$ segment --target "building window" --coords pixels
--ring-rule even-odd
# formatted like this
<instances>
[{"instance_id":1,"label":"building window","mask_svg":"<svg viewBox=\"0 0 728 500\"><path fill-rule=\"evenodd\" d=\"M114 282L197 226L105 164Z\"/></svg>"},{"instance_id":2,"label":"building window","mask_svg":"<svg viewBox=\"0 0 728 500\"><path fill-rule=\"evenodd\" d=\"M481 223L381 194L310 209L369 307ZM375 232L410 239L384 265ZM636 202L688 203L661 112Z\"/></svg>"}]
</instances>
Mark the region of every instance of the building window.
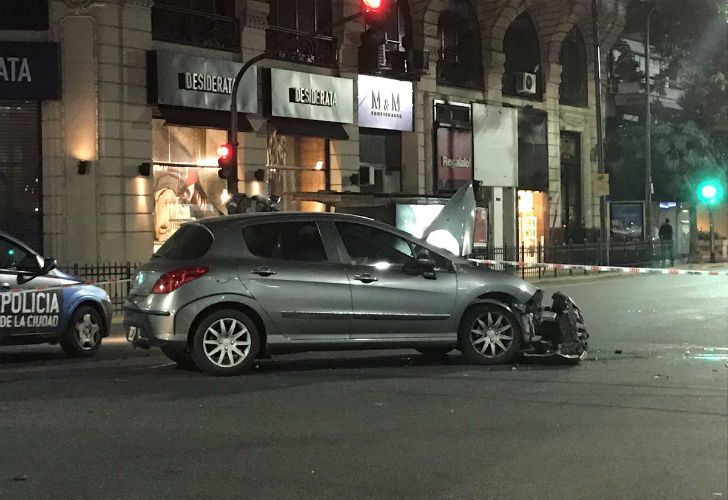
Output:
<instances>
[{"instance_id":1,"label":"building window","mask_svg":"<svg viewBox=\"0 0 728 500\"><path fill-rule=\"evenodd\" d=\"M383 71L391 71L402 74L412 69L406 66L412 62L407 60L405 51L412 48L411 17L407 0L396 0L395 7L388 10L385 25L385 43L377 48L377 54L368 54L362 57L360 48L359 68L361 73L379 73ZM365 59L371 60L372 57L377 64L369 64Z\"/></svg>"},{"instance_id":2,"label":"building window","mask_svg":"<svg viewBox=\"0 0 728 500\"><path fill-rule=\"evenodd\" d=\"M440 55L437 67L437 80L438 84L478 89L482 89L483 84L482 50L479 24L475 10L469 0L450 0L449 4L440 14L438 25L438 36L440 40Z\"/></svg>"},{"instance_id":3,"label":"building window","mask_svg":"<svg viewBox=\"0 0 728 500\"><path fill-rule=\"evenodd\" d=\"M40 31L47 30L49 21L48 16L48 0L2 0L0 3L0 30L19 30Z\"/></svg>"},{"instance_id":4,"label":"building window","mask_svg":"<svg viewBox=\"0 0 728 500\"><path fill-rule=\"evenodd\" d=\"M587 63L585 47L583 38L578 28L574 27L567 35L562 45L560 56L560 62L562 69L560 88L560 103L573 106L587 106Z\"/></svg>"},{"instance_id":5,"label":"building window","mask_svg":"<svg viewBox=\"0 0 728 500\"><path fill-rule=\"evenodd\" d=\"M320 203L301 198L311 196L326 190L330 187L329 171L329 139L300 135L291 135L280 133L275 126L269 125L268 129L267 160L269 193L281 197L280 206L284 211L302 211L321 212L326 211L326 206Z\"/></svg>"},{"instance_id":6,"label":"building window","mask_svg":"<svg viewBox=\"0 0 728 500\"><path fill-rule=\"evenodd\" d=\"M164 243L185 223L208 217L221 215L227 212L225 205L229 198L226 181L218 177L217 154L216 150L218 145L226 142L226 132L222 130L168 125L161 120L155 119L152 124L153 135L152 146L155 235L155 251Z\"/></svg>"},{"instance_id":7,"label":"building window","mask_svg":"<svg viewBox=\"0 0 728 500\"><path fill-rule=\"evenodd\" d=\"M513 21L507 30L504 39L503 45L505 56L505 65L502 83L502 91L504 95L508 95L529 98L542 99L544 90L543 74L541 68L540 49L537 32L531 18L527 13L523 13Z\"/></svg>"},{"instance_id":8,"label":"building window","mask_svg":"<svg viewBox=\"0 0 728 500\"><path fill-rule=\"evenodd\" d=\"M336 43L330 32L320 35L313 35L317 30L326 29L332 24L331 0L271 0L269 16L269 27L266 33L266 44L268 53L273 57L294 62L324 66L334 66L336 62Z\"/></svg>"},{"instance_id":9,"label":"building window","mask_svg":"<svg viewBox=\"0 0 728 500\"><path fill-rule=\"evenodd\" d=\"M401 136L400 132L369 129L360 129L360 139L359 143L360 157L359 182L360 191L364 193L391 193L401 191L401 167L402 163Z\"/></svg>"},{"instance_id":10,"label":"building window","mask_svg":"<svg viewBox=\"0 0 728 500\"><path fill-rule=\"evenodd\" d=\"M0 100L0 230L11 234L38 251L43 250L43 214L41 130L41 103L37 101L22 101Z\"/></svg>"},{"instance_id":11,"label":"building window","mask_svg":"<svg viewBox=\"0 0 728 500\"><path fill-rule=\"evenodd\" d=\"M562 232L564 241L571 241L580 242L584 240L582 213L581 136L579 133L562 131L560 144L561 154L561 178Z\"/></svg>"},{"instance_id":12,"label":"building window","mask_svg":"<svg viewBox=\"0 0 728 500\"><path fill-rule=\"evenodd\" d=\"M156 0L152 8L152 31L153 39L162 41L236 52L240 51L240 28L235 9L235 0Z\"/></svg>"}]
</instances>

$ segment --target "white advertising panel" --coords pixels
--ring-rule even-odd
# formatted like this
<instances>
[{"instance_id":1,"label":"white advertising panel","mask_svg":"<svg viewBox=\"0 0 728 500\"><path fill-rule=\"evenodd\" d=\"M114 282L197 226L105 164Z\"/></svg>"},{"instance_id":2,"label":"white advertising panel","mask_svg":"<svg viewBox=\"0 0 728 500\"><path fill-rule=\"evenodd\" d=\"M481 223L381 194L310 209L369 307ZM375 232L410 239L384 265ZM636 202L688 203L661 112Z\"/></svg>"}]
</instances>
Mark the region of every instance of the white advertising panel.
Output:
<instances>
[{"instance_id":1,"label":"white advertising panel","mask_svg":"<svg viewBox=\"0 0 728 500\"><path fill-rule=\"evenodd\" d=\"M390 130L413 131L413 82L402 81L364 75L358 75L358 125L362 127Z\"/></svg>"},{"instance_id":2,"label":"white advertising panel","mask_svg":"<svg viewBox=\"0 0 728 500\"><path fill-rule=\"evenodd\" d=\"M353 80L349 79L277 69L273 68L271 72L271 88L272 116L294 118L343 123L353 123Z\"/></svg>"},{"instance_id":3,"label":"white advertising panel","mask_svg":"<svg viewBox=\"0 0 728 500\"><path fill-rule=\"evenodd\" d=\"M472 106L473 112L474 152L474 178L482 182L484 186L513 187L518 186L518 118L516 109L474 103Z\"/></svg>"}]
</instances>

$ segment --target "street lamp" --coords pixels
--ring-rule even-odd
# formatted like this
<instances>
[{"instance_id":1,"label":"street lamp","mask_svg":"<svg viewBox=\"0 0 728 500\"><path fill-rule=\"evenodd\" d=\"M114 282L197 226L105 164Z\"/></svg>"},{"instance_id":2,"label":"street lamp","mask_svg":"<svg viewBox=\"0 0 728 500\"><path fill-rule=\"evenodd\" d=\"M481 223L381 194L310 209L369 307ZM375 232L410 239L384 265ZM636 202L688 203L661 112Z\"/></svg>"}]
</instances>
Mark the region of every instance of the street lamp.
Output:
<instances>
[{"instance_id":1,"label":"street lamp","mask_svg":"<svg viewBox=\"0 0 728 500\"><path fill-rule=\"evenodd\" d=\"M651 52L650 49L650 36L651 18L653 13L657 7L655 4L648 4L649 8L646 18L645 41L645 206L645 222L646 236L650 242L652 239L652 221L651 217L652 209L652 188L653 190L652 175L651 146L651 98L650 65Z\"/></svg>"}]
</instances>

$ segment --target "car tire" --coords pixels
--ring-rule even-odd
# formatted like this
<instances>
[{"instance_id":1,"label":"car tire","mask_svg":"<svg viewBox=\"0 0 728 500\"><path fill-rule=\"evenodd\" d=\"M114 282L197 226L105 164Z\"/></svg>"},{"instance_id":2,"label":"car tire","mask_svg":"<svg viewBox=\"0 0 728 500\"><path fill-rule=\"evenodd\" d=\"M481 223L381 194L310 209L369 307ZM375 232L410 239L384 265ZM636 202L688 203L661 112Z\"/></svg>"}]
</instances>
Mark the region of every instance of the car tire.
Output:
<instances>
[{"instance_id":1,"label":"car tire","mask_svg":"<svg viewBox=\"0 0 728 500\"><path fill-rule=\"evenodd\" d=\"M417 351L426 356L430 358L440 358L447 357L445 356L455 348L451 347L423 347L421 348L416 348L416 352Z\"/></svg>"},{"instance_id":2,"label":"car tire","mask_svg":"<svg viewBox=\"0 0 728 500\"><path fill-rule=\"evenodd\" d=\"M62 349L67 355L75 357L91 357L97 352L101 345L102 339L106 334L106 328L102 315L95 307L88 305L82 305L76 309L66 330L59 340Z\"/></svg>"},{"instance_id":3,"label":"car tire","mask_svg":"<svg viewBox=\"0 0 728 500\"><path fill-rule=\"evenodd\" d=\"M171 345L162 345L161 349L165 356L175 363L181 368L189 370L197 369L197 366L194 361L189 347L182 348Z\"/></svg>"},{"instance_id":4,"label":"car tire","mask_svg":"<svg viewBox=\"0 0 728 500\"><path fill-rule=\"evenodd\" d=\"M260 335L255 324L247 315L240 311L232 309L225 309L212 312L200 321L196 329L193 340L192 357L198 367L207 374L217 376L232 376L241 374L251 369L261 347Z\"/></svg>"},{"instance_id":5,"label":"car tire","mask_svg":"<svg viewBox=\"0 0 728 500\"><path fill-rule=\"evenodd\" d=\"M511 362L518 353L521 345L521 327L515 316L503 306L493 303L482 303L468 309L462 319L459 332L459 342L461 350L468 361L475 364L488 365L503 364Z\"/></svg>"}]
</instances>

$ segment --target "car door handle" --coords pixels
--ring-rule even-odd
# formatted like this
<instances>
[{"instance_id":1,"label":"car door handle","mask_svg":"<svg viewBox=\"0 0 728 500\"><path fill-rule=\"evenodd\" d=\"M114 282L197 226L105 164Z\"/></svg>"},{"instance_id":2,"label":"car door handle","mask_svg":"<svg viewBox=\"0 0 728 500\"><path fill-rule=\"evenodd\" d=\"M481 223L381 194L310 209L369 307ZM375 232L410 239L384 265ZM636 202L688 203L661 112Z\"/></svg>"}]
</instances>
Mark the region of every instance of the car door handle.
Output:
<instances>
[{"instance_id":1,"label":"car door handle","mask_svg":"<svg viewBox=\"0 0 728 500\"><path fill-rule=\"evenodd\" d=\"M267 267L261 267L251 270L251 273L256 274L262 276L269 276L277 274L276 272L271 269Z\"/></svg>"},{"instance_id":2,"label":"car door handle","mask_svg":"<svg viewBox=\"0 0 728 500\"><path fill-rule=\"evenodd\" d=\"M375 277L368 273L362 273L364 274L360 274L354 275L354 279L355 279L364 283L369 283L374 282L379 280Z\"/></svg>"}]
</instances>

